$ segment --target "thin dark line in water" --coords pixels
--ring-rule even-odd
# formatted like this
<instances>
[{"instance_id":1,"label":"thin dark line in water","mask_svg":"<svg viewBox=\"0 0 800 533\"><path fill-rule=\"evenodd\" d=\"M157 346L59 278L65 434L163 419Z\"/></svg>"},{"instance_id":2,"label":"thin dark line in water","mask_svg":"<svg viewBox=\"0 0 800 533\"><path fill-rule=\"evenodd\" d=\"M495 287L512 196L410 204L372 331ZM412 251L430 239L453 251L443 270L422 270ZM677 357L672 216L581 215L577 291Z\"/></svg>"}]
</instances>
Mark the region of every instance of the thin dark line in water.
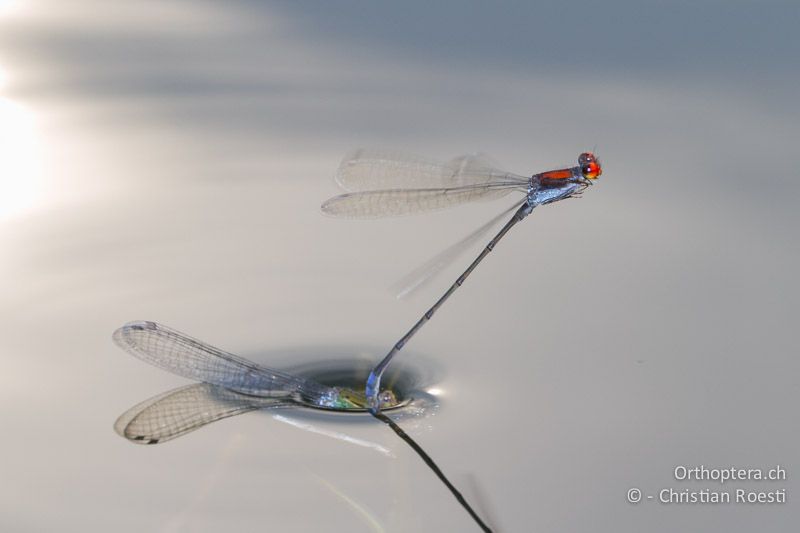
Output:
<instances>
[{"instance_id":1,"label":"thin dark line in water","mask_svg":"<svg viewBox=\"0 0 800 533\"><path fill-rule=\"evenodd\" d=\"M372 416L385 423L420 456L426 464L448 488L456 499L484 532L492 533L492 530L486 525L472 508L463 496L447 478L429 455L401 428L392 420L387 416L380 412L375 412L371 411Z\"/></svg>"}]
</instances>

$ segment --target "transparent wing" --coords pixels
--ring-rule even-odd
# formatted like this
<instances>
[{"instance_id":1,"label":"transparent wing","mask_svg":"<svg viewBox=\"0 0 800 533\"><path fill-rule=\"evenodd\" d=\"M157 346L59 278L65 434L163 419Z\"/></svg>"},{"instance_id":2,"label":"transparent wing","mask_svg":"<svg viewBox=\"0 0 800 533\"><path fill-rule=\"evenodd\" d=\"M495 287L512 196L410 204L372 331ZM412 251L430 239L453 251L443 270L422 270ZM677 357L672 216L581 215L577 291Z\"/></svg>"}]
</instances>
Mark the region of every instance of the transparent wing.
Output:
<instances>
[{"instance_id":1,"label":"transparent wing","mask_svg":"<svg viewBox=\"0 0 800 533\"><path fill-rule=\"evenodd\" d=\"M206 382L247 394L268 396L273 395L290 395L298 391L308 398L317 398L330 393L330 389L314 382L275 370L269 369L213 347L155 322L140 321L128 323L114 332L113 339L116 344L131 354L145 361L175 374L194 380Z\"/></svg>"},{"instance_id":2,"label":"transparent wing","mask_svg":"<svg viewBox=\"0 0 800 533\"><path fill-rule=\"evenodd\" d=\"M528 178L499 169L494 162L484 155L467 155L458 157L446 163L400 152L361 148L347 155L340 165L336 175L336 181L341 188L349 192L373 190L403 189L450 188L499 182L515 182L521 185L527 184Z\"/></svg>"},{"instance_id":3,"label":"transparent wing","mask_svg":"<svg viewBox=\"0 0 800 533\"><path fill-rule=\"evenodd\" d=\"M337 196L326 201L321 207L323 213L333 216L355 218L374 218L388 216L399 216L440 209L475 201L491 200L504 196L513 190L523 190L518 182L496 182L492 183L451 188L401 189L391 189L349 193Z\"/></svg>"},{"instance_id":4,"label":"transparent wing","mask_svg":"<svg viewBox=\"0 0 800 533\"><path fill-rule=\"evenodd\" d=\"M114 426L116 432L130 441L141 444L154 444L172 439L218 420L257 409L291 405L291 402L279 399L249 396L207 383L199 383L172 390L149 399L131 408L118 418Z\"/></svg>"},{"instance_id":5,"label":"transparent wing","mask_svg":"<svg viewBox=\"0 0 800 533\"><path fill-rule=\"evenodd\" d=\"M489 231L502 221L513 211L519 208L521 203L517 202L477 229L456 243L441 252L396 282L391 288L398 299L403 298L425 285L452 262L489 233Z\"/></svg>"}]
</instances>

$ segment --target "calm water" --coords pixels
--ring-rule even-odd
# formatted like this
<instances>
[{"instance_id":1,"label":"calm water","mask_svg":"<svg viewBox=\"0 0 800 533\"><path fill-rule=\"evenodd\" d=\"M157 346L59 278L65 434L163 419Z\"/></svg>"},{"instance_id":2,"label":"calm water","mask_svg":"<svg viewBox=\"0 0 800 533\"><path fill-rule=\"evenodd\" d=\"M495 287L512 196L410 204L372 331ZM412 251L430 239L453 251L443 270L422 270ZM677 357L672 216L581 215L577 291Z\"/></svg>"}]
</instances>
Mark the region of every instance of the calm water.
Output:
<instances>
[{"instance_id":1,"label":"calm water","mask_svg":"<svg viewBox=\"0 0 800 533\"><path fill-rule=\"evenodd\" d=\"M344 3L335 9L305 3L59 2L0 1L0 325L2 450L0 454L0 529L11 531L205 531L262 529L348 531L472 530L472 522L424 466L386 427L366 417L261 411L226 420L161 446L133 446L114 434L112 424L125 408L186 382L132 358L111 344L111 331L131 319L152 319L269 366L318 365L328 360L378 361L466 263L466 257L419 295L398 303L387 289L394 281L504 208L505 201L417 217L367 222L325 219L318 205L337 191L331 178L344 152L361 145L396 148L442 159L482 150L522 175L573 163L577 154L596 145L605 173L583 199L539 210L514 230L399 358L424 375L425 390L436 395L439 409L403 423L489 521L504 531L785 531L800 518L791 494L798 490L796 320L798 255L797 72L787 67L798 54L797 8L788 3L646 7L620 2L602 7L517 7L507 12L457 4L429 8L414 2L391 8ZM679 507L625 502L626 491L717 487L676 482L671 471L679 465L787 468L789 503L782 506Z\"/></svg>"}]
</instances>

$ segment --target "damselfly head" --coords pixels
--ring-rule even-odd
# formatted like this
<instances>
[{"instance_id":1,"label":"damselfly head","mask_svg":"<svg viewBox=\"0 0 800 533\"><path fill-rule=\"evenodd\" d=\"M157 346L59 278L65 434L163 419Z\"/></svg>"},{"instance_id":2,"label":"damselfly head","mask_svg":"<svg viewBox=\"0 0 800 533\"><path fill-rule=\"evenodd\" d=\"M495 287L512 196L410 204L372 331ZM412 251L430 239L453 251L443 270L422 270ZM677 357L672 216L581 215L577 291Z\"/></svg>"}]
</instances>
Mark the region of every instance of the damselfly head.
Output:
<instances>
[{"instance_id":1,"label":"damselfly head","mask_svg":"<svg viewBox=\"0 0 800 533\"><path fill-rule=\"evenodd\" d=\"M388 390L383 390L379 395L379 400L381 409L391 408L397 406L399 402L396 396L392 391Z\"/></svg>"},{"instance_id":2,"label":"damselfly head","mask_svg":"<svg viewBox=\"0 0 800 533\"><path fill-rule=\"evenodd\" d=\"M578 161L581 169L582 176L586 179L590 179L593 180L598 178L602 173L602 168L600 163L597 159L594 154L590 152L580 154Z\"/></svg>"}]
</instances>

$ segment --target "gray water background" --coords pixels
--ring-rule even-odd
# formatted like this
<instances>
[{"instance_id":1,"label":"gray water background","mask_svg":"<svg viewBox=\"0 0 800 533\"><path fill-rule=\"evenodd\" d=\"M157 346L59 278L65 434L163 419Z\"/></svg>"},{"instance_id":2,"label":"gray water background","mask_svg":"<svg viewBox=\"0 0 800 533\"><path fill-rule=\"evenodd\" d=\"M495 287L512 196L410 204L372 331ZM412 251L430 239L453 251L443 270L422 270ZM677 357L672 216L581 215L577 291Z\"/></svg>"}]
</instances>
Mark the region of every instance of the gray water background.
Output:
<instances>
[{"instance_id":1,"label":"gray water background","mask_svg":"<svg viewBox=\"0 0 800 533\"><path fill-rule=\"evenodd\" d=\"M7 149L0 161L0 358L0 529L7 531L398 531L473 530L468 518L426 468L387 428L371 421L282 414L317 427L381 445L394 457L254 413L223 421L165 445L134 447L112 432L114 418L138 401L186 382L129 357L110 342L111 331L130 319L153 319L261 363L287 365L345 356L377 361L463 267L468 256L415 298L398 303L387 289L391 283L504 208L506 201L415 217L365 222L326 219L317 206L337 191L331 177L345 152L362 145L395 148L445 160L463 153L484 152L521 174L572 164L579 152L595 147L606 172L584 198L539 210L513 231L410 346L406 362L432 370L441 408L405 426L500 531L788 531L798 522L797 379L798 223L798 6L795 2L404 3L18 1L0 3L0 135ZM760 490L787 487L790 502L780 506L676 506L626 503L627 489L731 488L673 480L673 468L688 465L787 468L787 482L735 485Z\"/></svg>"}]
</instances>

